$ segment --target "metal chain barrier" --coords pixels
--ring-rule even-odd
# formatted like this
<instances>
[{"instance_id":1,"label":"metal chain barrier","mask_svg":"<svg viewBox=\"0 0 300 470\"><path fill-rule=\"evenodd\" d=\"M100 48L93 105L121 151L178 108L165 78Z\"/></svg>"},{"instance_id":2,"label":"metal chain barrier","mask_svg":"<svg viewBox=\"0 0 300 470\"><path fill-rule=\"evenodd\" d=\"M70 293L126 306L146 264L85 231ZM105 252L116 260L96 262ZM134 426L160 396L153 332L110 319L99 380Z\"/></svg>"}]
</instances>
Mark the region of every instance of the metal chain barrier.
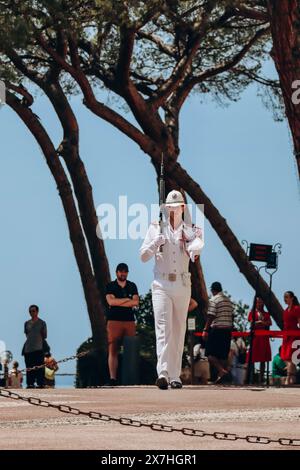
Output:
<instances>
[{"instance_id":1,"label":"metal chain barrier","mask_svg":"<svg viewBox=\"0 0 300 470\"><path fill-rule=\"evenodd\" d=\"M45 408L52 408L64 413L70 414L76 416L85 416L91 419L109 422L115 422L122 425L136 427L136 428L145 427L151 429L152 431L167 432L178 432L183 434L183 435L195 437L211 437L218 440L236 441L243 440L252 444L268 444L273 443L287 446L300 447L300 439L282 438L276 439L255 435L239 436L233 433L217 432L212 433L201 430L189 428L176 428L172 426L156 423L146 423L135 419L120 417L115 417L95 411L83 411L68 405L59 404L55 404L37 397L27 397L6 389L0 388L0 396L4 398L8 398L16 400L21 400L27 402L32 405L39 406Z\"/></svg>"},{"instance_id":2,"label":"metal chain barrier","mask_svg":"<svg viewBox=\"0 0 300 470\"><path fill-rule=\"evenodd\" d=\"M96 349L92 349L90 350L84 351L72 356L61 359L62 360L54 361L58 364L66 362L80 358L85 356L91 353L92 352L96 351ZM20 372L29 372L35 370L40 369L45 367L45 364L41 364L43 365L33 366L35 367L21 369Z\"/></svg>"}]
</instances>

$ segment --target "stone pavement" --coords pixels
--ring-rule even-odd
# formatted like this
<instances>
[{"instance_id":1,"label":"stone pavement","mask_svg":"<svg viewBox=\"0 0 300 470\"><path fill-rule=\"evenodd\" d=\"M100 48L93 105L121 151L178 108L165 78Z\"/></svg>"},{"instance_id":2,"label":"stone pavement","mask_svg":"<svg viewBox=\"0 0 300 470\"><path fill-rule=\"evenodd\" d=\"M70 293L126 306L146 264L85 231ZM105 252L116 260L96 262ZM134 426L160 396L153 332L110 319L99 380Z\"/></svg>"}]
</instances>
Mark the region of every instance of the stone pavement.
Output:
<instances>
[{"instance_id":1,"label":"stone pavement","mask_svg":"<svg viewBox=\"0 0 300 470\"><path fill-rule=\"evenodd\" d=\"M162 391L149 386L92 389L21 390L19 394L38 397L57 404L65 404L85 411L92 410L110 415L134 418L148 423L153 422L180 427L200 429L209 432L228 432L243 436L250 435L258 435L277 439L281 437L300 439L300 388L271 388L267 389L246 387L187 386L180 390ZM135 428L112 422L94 421L87 417L73 416L51 409L37 407L21 401L0 397L0 449L85 449L108 450L177 450L214 449L249 450L290 450L300 450L300 446L292 448L278 444L254 444L243 441L231 441L217 440L212 437L190 437L177 432L159 432L146 428Z\"/></svg>"}]
</instances>

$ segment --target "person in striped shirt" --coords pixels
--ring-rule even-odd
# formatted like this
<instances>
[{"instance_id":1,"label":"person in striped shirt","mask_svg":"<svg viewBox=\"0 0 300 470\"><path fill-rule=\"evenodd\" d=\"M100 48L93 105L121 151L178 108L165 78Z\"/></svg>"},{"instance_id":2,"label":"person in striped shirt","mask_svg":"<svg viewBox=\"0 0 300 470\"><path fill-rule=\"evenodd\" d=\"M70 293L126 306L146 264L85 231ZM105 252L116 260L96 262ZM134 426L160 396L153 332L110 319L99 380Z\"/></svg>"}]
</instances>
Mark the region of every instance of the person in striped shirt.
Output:
<instances>
[{"instance_id":1,"label":"person in striped shirt","mask_svg":"<svg viewBox=\"0 0 300 470\"><path fill-rule=\"evenodd\" d=\"M228 359L230 348L232 328L233 328L233 321L234 307L230 299L223 293L221 282L213 282L211 286L212 297L210 298L208 308L206 325L203 331L203 338L206 342L206 355L210 363L217 371L218 375L216 383L222 383L228 379L229 372L228 365Z\"/></svg>"}]
</instances>

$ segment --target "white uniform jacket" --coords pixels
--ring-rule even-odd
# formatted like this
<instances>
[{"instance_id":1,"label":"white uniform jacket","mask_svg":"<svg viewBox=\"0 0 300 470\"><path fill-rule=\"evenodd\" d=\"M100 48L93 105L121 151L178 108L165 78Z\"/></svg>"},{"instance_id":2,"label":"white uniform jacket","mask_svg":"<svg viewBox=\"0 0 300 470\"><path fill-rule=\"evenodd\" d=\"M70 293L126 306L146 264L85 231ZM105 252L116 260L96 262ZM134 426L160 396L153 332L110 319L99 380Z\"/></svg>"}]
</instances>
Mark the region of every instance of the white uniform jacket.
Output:
<instances>
[{"instance_id":1,"label":"white uniform jacket","mask_svg":"<svg viewBox=\"0 0 300 470\"><path fill-rule=\"evenodd\" d=\"M160 226L158 222L152 222L149 227L144 241L140 249L140 256L142 261L145 262L155 256L155 262L154 273L156 278L166 274L173 273L179 276L188 272L189 260L195 261L195 256L199 255L204 245L201 229L195 226L188 225L183 222L174 231L169 222L164 223L162 232L166 240L161 253L155 243L155 239L160 233Z\"/></svg>"}]
</instances>

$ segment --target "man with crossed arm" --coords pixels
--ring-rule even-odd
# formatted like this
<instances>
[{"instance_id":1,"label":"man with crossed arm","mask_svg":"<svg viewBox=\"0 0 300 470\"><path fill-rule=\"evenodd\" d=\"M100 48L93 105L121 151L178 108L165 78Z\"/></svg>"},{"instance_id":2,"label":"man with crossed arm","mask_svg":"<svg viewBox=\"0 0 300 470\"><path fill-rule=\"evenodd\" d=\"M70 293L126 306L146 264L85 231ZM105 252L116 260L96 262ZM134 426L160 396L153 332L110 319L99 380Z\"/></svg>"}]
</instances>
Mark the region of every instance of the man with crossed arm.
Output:
<instances>
[{"instance_id":1,"label":"man with crossed arm","mask_svg":"<svg viewBox=\"0 0 300 470\"><path fill-rule=\"evenodd\" d=\"M112 387L117 385L118 354L120 345L125 336L135 336L136 332L136 328L133 307L138 307L139 303L139 298L136 284L127 280L128 274L128 266L124 263L119 263L116 269L116 280L108 284L106 290L106 299L109 307L107 315L108 357L108 363L110 375L110 379L109 383Z\"/></svg>"}]
</instances>

